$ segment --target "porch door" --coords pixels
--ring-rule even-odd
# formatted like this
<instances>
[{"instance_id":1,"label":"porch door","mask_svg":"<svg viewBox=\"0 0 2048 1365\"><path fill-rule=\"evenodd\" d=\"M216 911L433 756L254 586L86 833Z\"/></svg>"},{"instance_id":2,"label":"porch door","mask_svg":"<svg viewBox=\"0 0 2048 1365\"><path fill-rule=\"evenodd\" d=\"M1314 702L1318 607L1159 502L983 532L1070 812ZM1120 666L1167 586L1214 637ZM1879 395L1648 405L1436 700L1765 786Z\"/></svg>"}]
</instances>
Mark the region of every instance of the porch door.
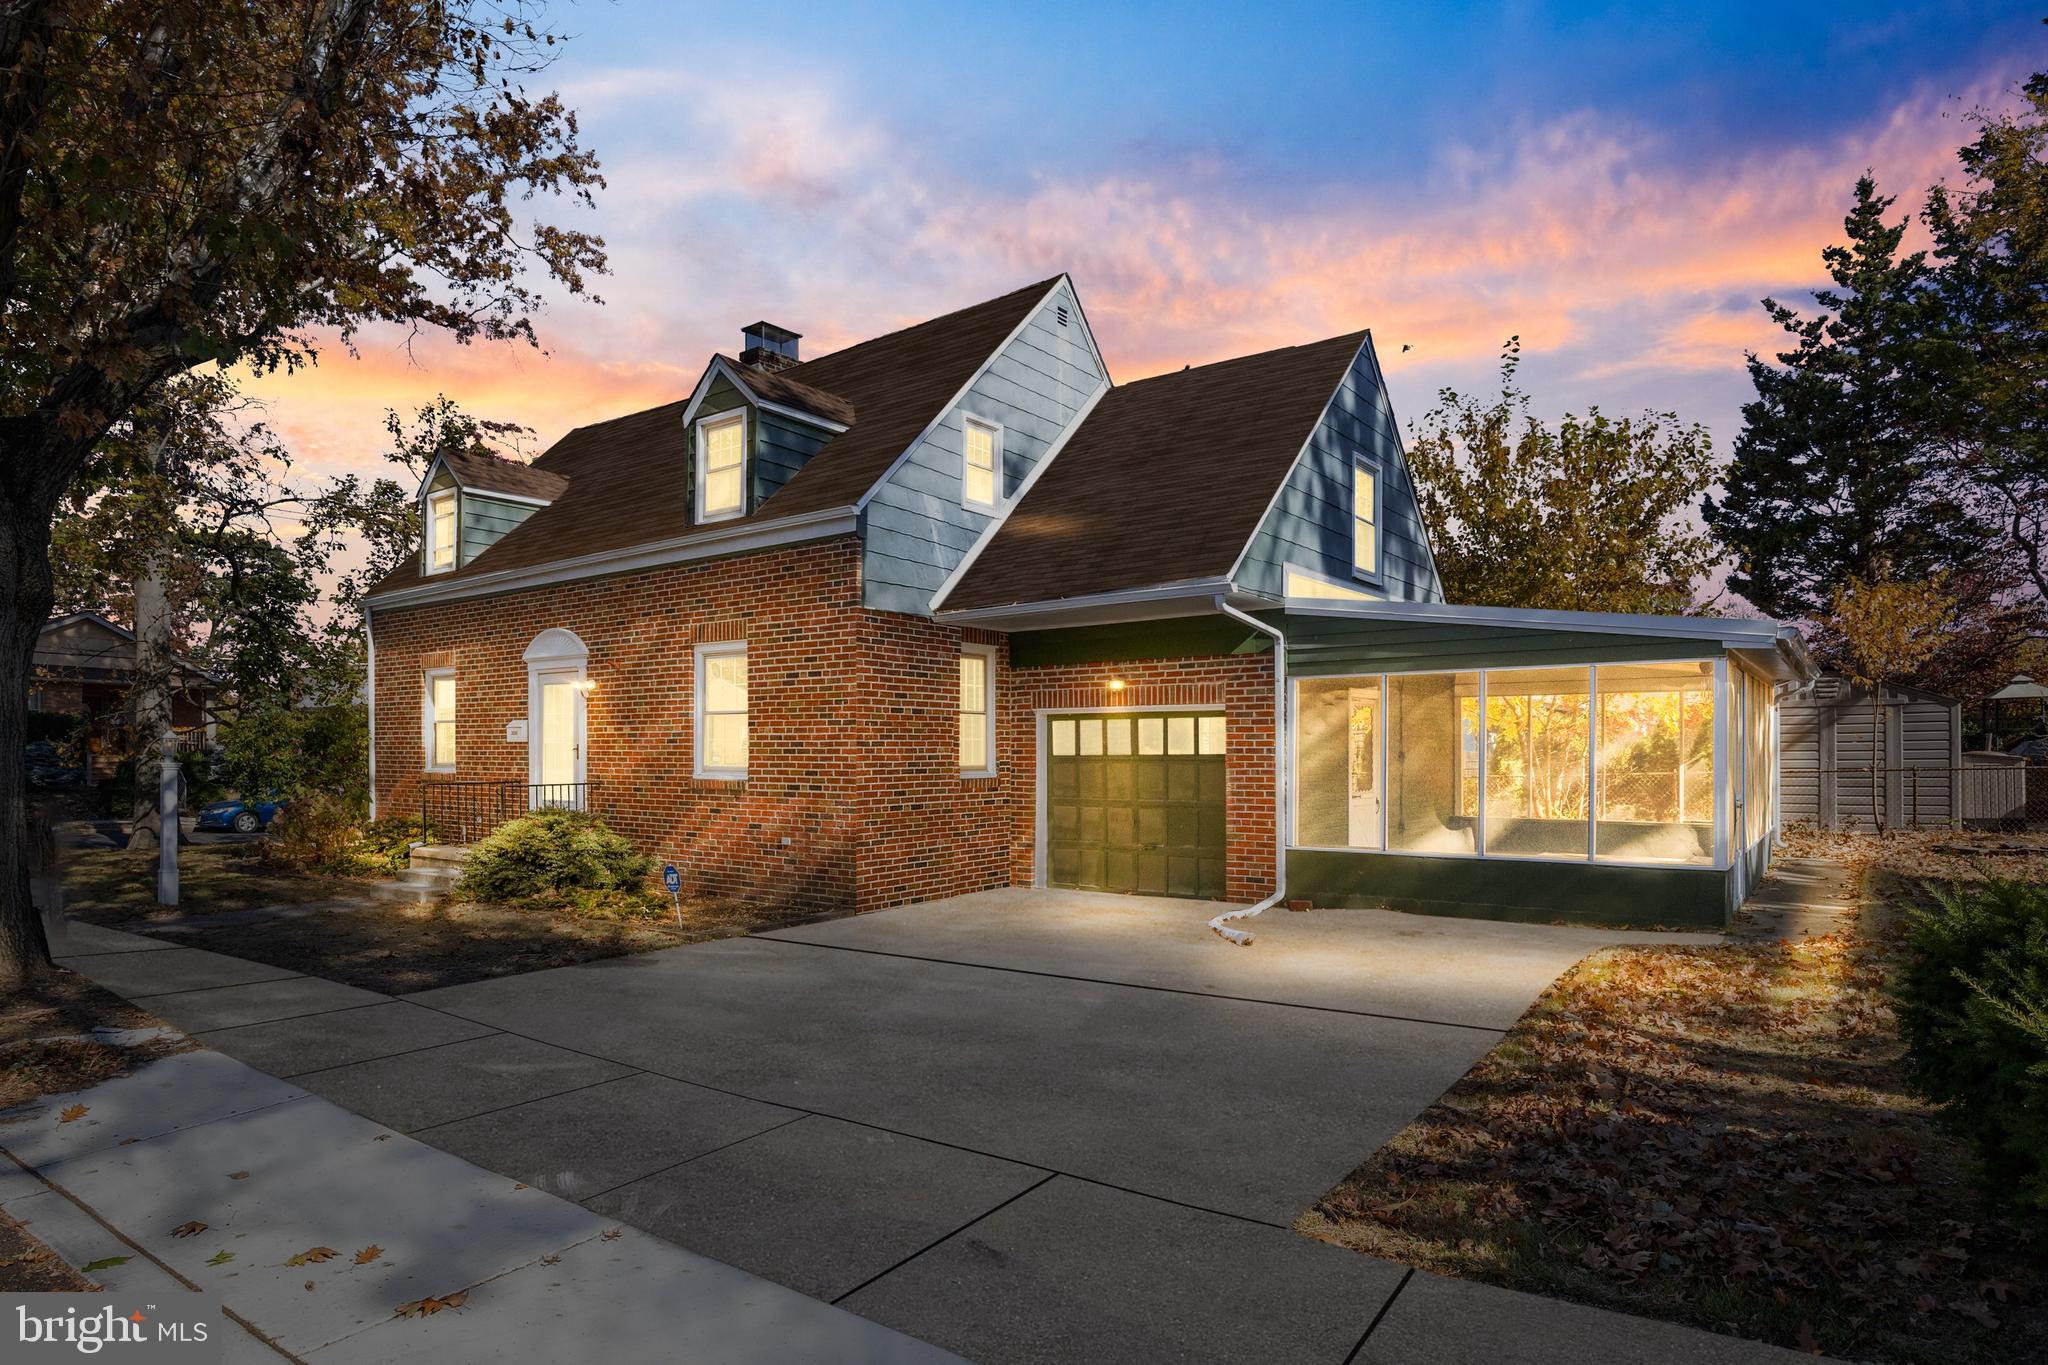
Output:
<instances>
[{"instance_id":1,"label":"porch door","mask_svg":"<svg viewBox=\"0 0 2048 1365\"><path fill-rule=\"evenodd\" d=\"M533 805L581 808L583 803L585 720L580 670L542 672L536 676L538 703L533 712L538 727L530 742L531 764L536 790L533 795Z\"/></svg>"}]
</instances>

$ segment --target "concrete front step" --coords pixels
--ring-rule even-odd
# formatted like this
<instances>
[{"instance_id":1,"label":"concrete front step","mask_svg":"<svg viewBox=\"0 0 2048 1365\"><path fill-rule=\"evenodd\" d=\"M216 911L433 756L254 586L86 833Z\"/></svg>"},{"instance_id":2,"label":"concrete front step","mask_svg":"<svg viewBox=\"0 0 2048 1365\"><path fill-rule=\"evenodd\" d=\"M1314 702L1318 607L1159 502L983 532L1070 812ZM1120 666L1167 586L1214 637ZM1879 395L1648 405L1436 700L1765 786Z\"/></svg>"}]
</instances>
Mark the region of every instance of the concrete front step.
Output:
<instances>
[{"instance_id":1,"label":"concrete front step","mask_svg":"<svg viewBox=\"0 0 2048 1365\"><path fill-rule=\"evenodd\" d=\"M405 884L417 887L440 889L452 886L460 880L469 852L467 846L423 845L412 849L409 869L401 879Z\"/></svg>"}]
</instances>

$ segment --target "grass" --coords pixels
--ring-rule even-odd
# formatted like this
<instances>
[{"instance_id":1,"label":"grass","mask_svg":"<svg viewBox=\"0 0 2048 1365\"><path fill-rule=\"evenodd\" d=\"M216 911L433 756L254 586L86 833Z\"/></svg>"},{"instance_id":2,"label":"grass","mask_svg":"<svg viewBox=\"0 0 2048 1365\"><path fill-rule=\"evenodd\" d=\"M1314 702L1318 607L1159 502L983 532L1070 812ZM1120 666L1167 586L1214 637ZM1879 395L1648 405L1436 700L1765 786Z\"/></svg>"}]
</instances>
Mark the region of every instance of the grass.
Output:
<instances>
[{"instance_id":1,"label":"grass","mask_svg":"<svg viewBox=\"0 0 2048 1365\"><path fill-rule=\"evenodd\" d=\"M187 845L179 850L180 911L167 911L155 901L157 850L69 849L62 853L67 909L95 923L146 931L150 922L173 922L187 914L211 913L332 899L349 891L349 880L283 870L265 862L260 843Z\"/></svg>"},{"instance_id":2,"label":"grass","mask_svg":"<svg viewBox=\"0 0 2048 1365\"><path fill-rule=\"evenodd\" d=\"M1886 985L1895 934L1872 938L1837 935L1779 943L1623 948L1594 955L1560 979L1478 1066L1296 1223L1308 1235L1423 1268L1843 1357L1892 1362L2015 1362L2048 1359L2048 1278L2038 1233L2007 1218L1975 1184L1967 1150L1906 1085Z\"/></svg>"},{"instance_id":3,"label":"grass","mask_svg":"<svg viewBox=\"0 0 2048 1365\"><path fill-rule=\"evenodd\" d=\"M77 918L389 994L406 993L812 922L832 916L729 901L684 899L680 926L668 898L628 892L519 905L471 904L447 896L425 904L385 903L364 895L361 908L256 917L234 924L191 927L190 920L229 911L350 898L350 881L278 871L264 862L256 845L199 845L181 851L181 906L169 911L154 904L154 855L116 850L84 850L67 853L67 912Z\"/></svg>"}]
</instances>

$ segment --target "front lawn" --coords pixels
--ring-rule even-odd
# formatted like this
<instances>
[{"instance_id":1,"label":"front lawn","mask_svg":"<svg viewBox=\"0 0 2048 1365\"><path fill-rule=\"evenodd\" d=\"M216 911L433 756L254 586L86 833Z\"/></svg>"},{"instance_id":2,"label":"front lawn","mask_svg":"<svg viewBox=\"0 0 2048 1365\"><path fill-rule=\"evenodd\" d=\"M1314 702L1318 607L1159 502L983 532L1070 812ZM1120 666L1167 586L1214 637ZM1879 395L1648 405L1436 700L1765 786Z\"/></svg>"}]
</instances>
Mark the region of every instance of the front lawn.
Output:
<instances>
[{"instance_id":1,"label":"front lawn","mask_svg":"<svg viewBox=\"0 0 2048 1365\"><path fill-rule=\"evenodd\" d=\"M158 850L66 849L62 854L67 909L93 923L146 931L148 921L331 899L350 893L353 880L286 870L266 862L262 843L191 844L179 849L180 910L166 910L155 902Z\"/></svg>"},{"instance_id":2,"label":"front lawn","mask_svg":"<svg viewBox=\"0 0 2048 1365\"><path fill-rule=\"evenodd\" d=\"M1308 1235L1423 1268L1852 1359L1910 1362L2016 1362L2048 1359L2048 1278L2038 1237L2005 1216L1971 1183L1970 1152L1904 1083L1899 1039L1884 986L1892 945L1835 935L1787 943L1631 948L1597 953L1562 978L1471 1073L1297 1221Z\"/></svg>"},{"instance_id":3,"label":"front lawn","mask_svg":"<svg viewBox=\"0 0 2048 1365\"><path fill-rule=\"evenodd\" d=\"M447 902L316 913L159 935L184 945L211 950L389 994L401 994L810 922L820 917L724 903L684 903L685 924L679 929L673 918L625 920L586 917L561 911Z\"/></svg>"},{"instance_id":4,"label":"front lawn","mask_svg":"<svg viewBox=\"0 0 2048 1365\"><path fill-rule=\"evenodd\" d=\"M154 853L76 849L66 853L66 910L72 917L394 995L812 922L832 916L728 901L684 899L680 927L667 900L623 893L595 900L590 913L580 913L572 897L553 907L467 903L448 896L417 905L377 898L351 879L281 872L263 862L259 845L199 845L181 850L181 906L169 911L154 904ZM339 900L360 899L360 908L254 915L238 923L191 927L191 920L231 911Z\"/></svg>"}]
</instances>

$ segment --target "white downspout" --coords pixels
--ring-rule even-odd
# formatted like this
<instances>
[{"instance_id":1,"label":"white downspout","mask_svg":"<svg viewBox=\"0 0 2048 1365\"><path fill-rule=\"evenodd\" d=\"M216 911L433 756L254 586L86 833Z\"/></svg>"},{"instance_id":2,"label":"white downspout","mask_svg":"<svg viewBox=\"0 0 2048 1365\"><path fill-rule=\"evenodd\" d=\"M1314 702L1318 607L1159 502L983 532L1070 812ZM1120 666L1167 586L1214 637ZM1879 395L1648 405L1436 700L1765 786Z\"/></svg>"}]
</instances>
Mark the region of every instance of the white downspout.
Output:
<instances>
[{"instance_id":1,"label":"white downspout","mask_svg":"<svg viewBox=\"0 0 2048 1365\"><path fill-rule=\"evenodd\" d=\"M1237 946L1249 946L1255 939L1249 931L1229 927L1230 921L1255 917L1285 897L1289 786L1287 758L1290 746L1287 730L1286 686L1286 640L1282 631L1234 608L1219 594L1214 601L1219 611L1273 638L1274 711L1276 848L1275 893L1252 906L1227 911L1208 921L1208 926L1228 942Z\"/></svg>"}]
</instances>

